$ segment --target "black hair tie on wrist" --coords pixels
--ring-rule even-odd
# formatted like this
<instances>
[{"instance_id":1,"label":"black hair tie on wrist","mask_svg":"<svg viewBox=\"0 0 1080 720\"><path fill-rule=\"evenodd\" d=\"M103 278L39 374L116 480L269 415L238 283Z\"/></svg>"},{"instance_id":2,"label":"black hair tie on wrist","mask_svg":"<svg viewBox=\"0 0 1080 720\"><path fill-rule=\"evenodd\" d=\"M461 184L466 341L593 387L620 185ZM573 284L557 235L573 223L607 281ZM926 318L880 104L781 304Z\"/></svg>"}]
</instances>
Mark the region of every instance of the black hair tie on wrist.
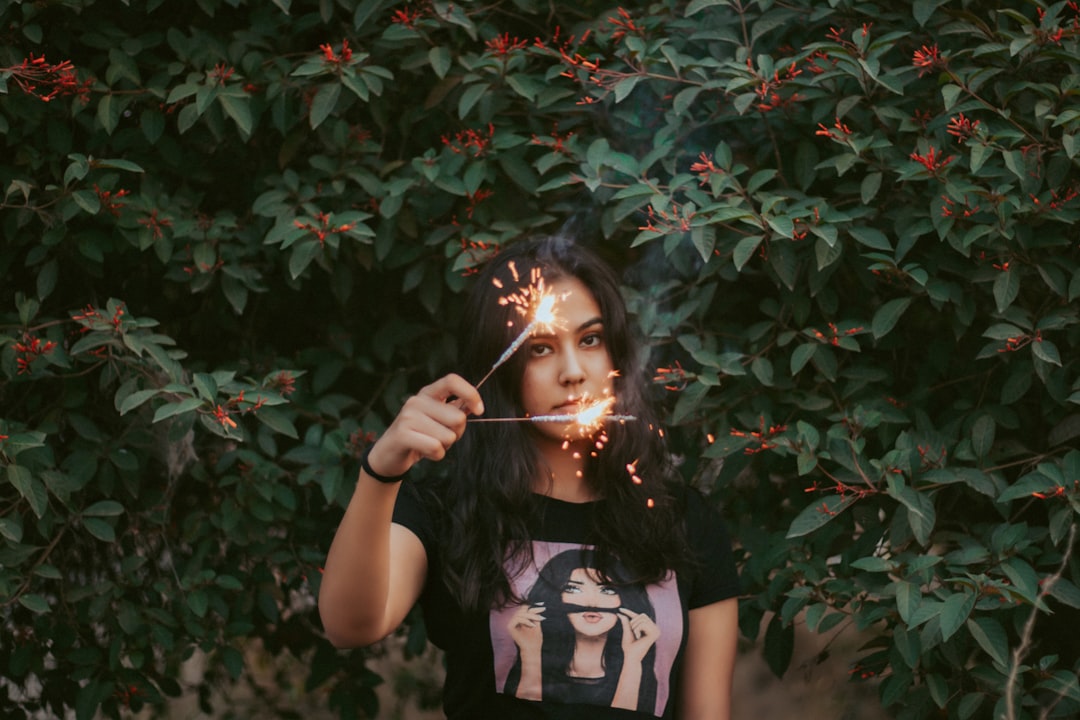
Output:
<instances>
[{"instance_id":1,"label":"black hair tie on wrist","mask_svg":"<svg viewBox=\"0 0 1080 720\"><path fill-rule=\"evenodd\" d=\"M386 476L375 472L370 465L368 458L370 452L370 448L362 457L361 466L364 472L380 483L389 484L400 482L405 476L405 474L394 476Z\"/></svg>"}]
</instances>

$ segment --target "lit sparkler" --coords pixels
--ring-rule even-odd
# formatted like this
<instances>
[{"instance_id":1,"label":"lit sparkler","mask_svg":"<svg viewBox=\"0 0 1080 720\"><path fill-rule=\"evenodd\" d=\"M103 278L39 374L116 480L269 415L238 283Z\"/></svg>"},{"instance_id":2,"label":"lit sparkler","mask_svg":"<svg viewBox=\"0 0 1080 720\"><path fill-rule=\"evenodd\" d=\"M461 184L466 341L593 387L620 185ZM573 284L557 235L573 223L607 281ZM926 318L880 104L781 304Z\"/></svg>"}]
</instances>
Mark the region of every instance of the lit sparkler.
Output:
<instances>
[{"instance_id":1,"label":"lit sparkler","mask_svg":"<svg viewBox=\"0 0 1080 720\"><path fill-rule=\"evenodd\" d=\"M539 329L556 325L557 317L555 312L556 296L545 290L543 279L538 268L534 268L531 274L531 284L521 291L499 299L501 305L515 304L521 313L527 316L531 310L532 317L522 331L499 357L481 380L476 385L477 389L525 343L527 339ZM511 264L510 268L516 281L518 279L516 268ZM496 286L501 288L501 283L496 281Z\"/></svg>"},{"instance_id":2,"label":"lit sparkler","mask_svg":"<svg viewBox=\"0 0 1080 720\"><path fill-rule=\"evenodd\" d=\"M611 414L610 410L615 401L613 396L586 404L578 413L537 415L524 417L500 418L469 418L468 422L502 422L561 423L577 425L580 433L585 436L601 428L604 423L609 421L620 422L637 420L636 416L621 414Z\"/></svg>"}]
</instances>

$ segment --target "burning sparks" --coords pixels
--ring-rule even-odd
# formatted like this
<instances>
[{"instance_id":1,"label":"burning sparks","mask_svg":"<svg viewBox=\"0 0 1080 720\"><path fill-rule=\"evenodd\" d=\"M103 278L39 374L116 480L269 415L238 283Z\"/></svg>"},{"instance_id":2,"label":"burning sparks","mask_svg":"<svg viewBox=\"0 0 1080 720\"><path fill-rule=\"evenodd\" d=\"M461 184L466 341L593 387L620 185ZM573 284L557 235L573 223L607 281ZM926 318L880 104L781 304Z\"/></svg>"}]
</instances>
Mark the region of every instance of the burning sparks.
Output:
<instances>
[{"instance_id":1,"label":"burning sparks","mask_svg":"<svg viewBox=\"0 0 1080 720\"><path fill-rule=\"evenodd\" d=\"M558 298L546 290L543 279L538 268L534 268L530 277L530 284L522 290L499 299L500 305L514 305L519 312L527 317L531 315L531 319L522 331L495 362L487 373L477 384L477 389L525 343L532 334L543 328L549 328L557 323L557 315L555 311L555 305ZM511 263L510 268L515 280L519 279L516 268ZM503 284L496 279L492 282L500 289Z\"/></svg>"},{"instance_id":2,"label":"burning sparks","mask_svg":"<svg viewBox=\"0 0 1080 720\"><path fill-rule=\"evenodd\" d=\"M503 422L564 423L576 426L579 434L583 437L590 436L601 428L605 422L611 421L622 422L636 420L636 416L630 415L612 414L610 411L615 402L615 397L608 397L603 399L585 403L577 413L538 415L525 417L503 418L469 418L469 422Z\"/></svg>"}]
</instances>

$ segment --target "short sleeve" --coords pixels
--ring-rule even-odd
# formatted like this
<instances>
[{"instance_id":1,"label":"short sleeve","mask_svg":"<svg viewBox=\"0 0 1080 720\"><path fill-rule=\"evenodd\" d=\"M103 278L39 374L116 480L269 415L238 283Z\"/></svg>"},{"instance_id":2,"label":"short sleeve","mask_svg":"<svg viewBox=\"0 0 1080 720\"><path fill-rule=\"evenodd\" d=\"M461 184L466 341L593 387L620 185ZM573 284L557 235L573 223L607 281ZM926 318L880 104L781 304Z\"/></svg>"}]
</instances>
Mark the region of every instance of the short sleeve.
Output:
<instances>
[{"instance_id":1,"label":"short sleeve","mask_svg":"<svg viewBox=\"0 0 1080 720\"><path fill-rule=\"evenodd\" d=\"M719 514L697 489L690 489L687 493L686 515L688 540L696 563L693 586L688 599L688 608L693 609L738 596L740 592L738 574L732 551L730 537L726 526Z\"/></svg>"},{"instance_id":2,"label":"short sleeve","mask_svg":"<svg viewBox=\"0 0 1080 720\"><path fill-rule=\"evenodd\" d=\"M435 547L435 530L430 515L425 506L416 487L410 481L405 481L398 494L392 516L392 522L401 525L414 533L420 540L430 558Z\"/></svg>"}]
</instances>

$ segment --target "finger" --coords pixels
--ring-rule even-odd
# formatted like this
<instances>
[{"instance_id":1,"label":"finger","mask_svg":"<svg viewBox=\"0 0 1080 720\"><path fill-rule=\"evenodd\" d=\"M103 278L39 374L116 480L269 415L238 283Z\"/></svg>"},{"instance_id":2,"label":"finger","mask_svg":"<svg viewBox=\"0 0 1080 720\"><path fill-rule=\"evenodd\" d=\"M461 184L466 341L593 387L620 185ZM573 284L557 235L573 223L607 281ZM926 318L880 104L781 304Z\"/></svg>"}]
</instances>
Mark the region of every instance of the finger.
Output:
<instances>
[{"instance_id":1,"label":"finger","mask_svg":"<svg viewBox=\"0 0 1080 720\"><path fill-rule=\"evenodd\" d=\"M484 409L483 402L477 389L462 377L456 374L449 374L422 389L421 393L432 397L445 404L451 399L455 401L452 406L457 407L466 412L476 415L482 414Z\"/></svg>"},{"instance_id":2,"label":"finger","mask_svg":"<svg viewBox=\"0 0 1080 720\"><path fill-rule=\"evenodd\" d=\"M463 432L468 416L467 412L455 405L445 403L431 396L423 395L416 395L408 399L399 416L403 422L422 422L425 418L433 420L446 427L452 429L458 436Z\"/></svg>"}]
</instances>

